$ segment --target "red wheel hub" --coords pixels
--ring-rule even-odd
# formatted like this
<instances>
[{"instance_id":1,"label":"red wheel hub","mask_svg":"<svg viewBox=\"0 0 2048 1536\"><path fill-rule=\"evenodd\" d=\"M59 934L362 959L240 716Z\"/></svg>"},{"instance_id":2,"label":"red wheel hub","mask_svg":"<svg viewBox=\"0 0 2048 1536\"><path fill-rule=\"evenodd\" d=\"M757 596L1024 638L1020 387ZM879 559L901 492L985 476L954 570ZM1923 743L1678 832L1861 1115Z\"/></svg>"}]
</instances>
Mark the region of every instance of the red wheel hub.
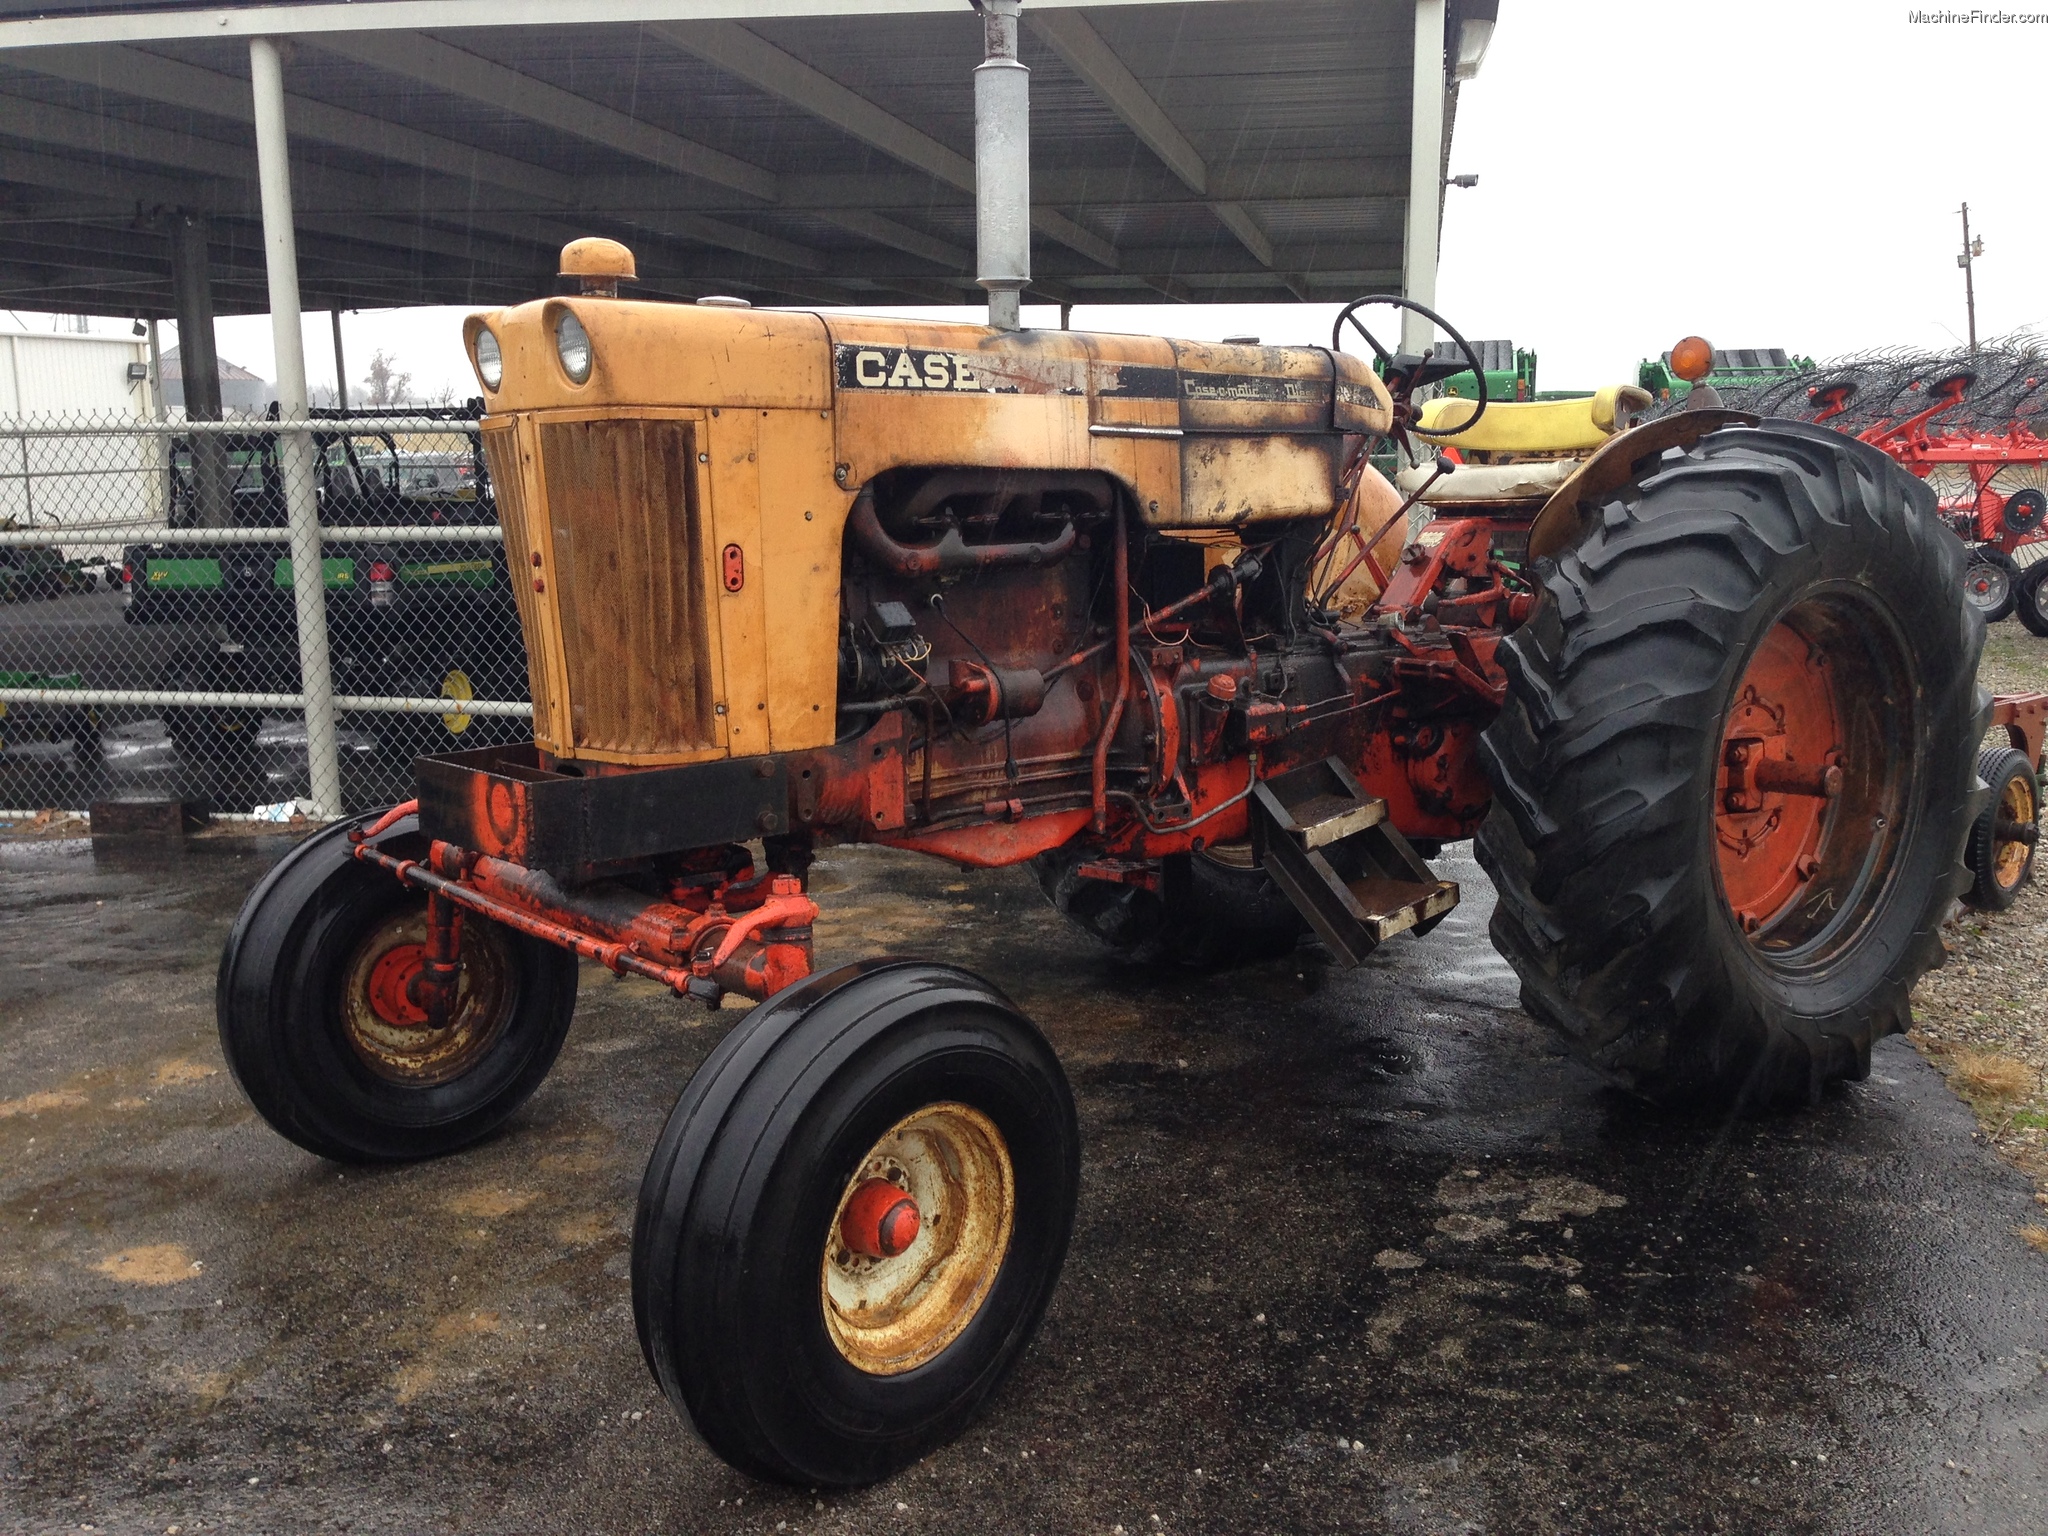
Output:
<instances>
[{"instance_id":1,"label":"red wheel hub","mask_svg":"<svg viewBox=\"0 0 2048 1536\"><path fill-rule=\"evenodd\" d=\"M903 1188L887 1180L877 1178L864 1181L848 1199L840 1223L841 1240L850 1251L871 1258L892 1258L906 1251L919 1234L921 1219L916 1203Z\"/></svg>"},{"instance_id":2,"label":"red wheel hub","mask_svg":"<svg viewBox=\"0 0 2048 1536\"><path fill-rule=\"evenodd\" d=\"M372 1011L386 1024L404 1028L426 1026L430 1020L425 1008L415 1001L415 979L423 971L426 949L423 943L401 943L385 951L373 965L365 988Z\"/></svg>"},{"instance_id":3,"label":"red wheel hub","mask_svg":"<svg viewBox=\"0 0 2048 1536\"><path fill-rule=\"evenodd\" d=\"M1717 852L1723 893L1740 927L1752 933L1772 923L1798 902L1820 868L1820 847L1829 827L1829 813L1844 787L1844 708L1828 656L1782 620L1764 637L1738 687L1724 728L1716 809Z\"/></svg>"}]
</instances>

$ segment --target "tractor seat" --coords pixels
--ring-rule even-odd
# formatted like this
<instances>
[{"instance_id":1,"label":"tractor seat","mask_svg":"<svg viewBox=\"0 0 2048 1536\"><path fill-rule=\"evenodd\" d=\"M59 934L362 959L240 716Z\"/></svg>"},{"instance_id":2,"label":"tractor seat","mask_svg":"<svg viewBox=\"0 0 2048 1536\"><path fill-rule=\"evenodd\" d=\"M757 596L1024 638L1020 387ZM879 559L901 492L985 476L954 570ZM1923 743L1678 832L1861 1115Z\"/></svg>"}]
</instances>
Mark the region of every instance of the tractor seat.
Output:
<instances>
[{"instance_id":1,"label":"tractor seat","mask_svg":"<svg viewBox=\"0 0 2048 1536\"><path fill-rule=\"evenodd\" d=\"M1617 432L1635 423L1633 419L1652 404L1650 393L1630 384L1606 387L1589 396L1548 401L1489 403L1475 428L1440 440L1465 452L1493 454L1550 454L1594 451ZM1423 403L1415 431L1423 437L1470 420L1477 402L1455 397L1443 397Z\"/></svg>"},{"instance_id":2,"label":"tractor seat","mask_svg":"<svg viewBox=\"0 0 2048 1536\"><path fill-rule=\"evenodd\" d=\"M1548 498L1584 462L1577 457L1502 464L1459 465L1453 472L1437 479L1424 490L1419 500L1426 505L1481 503L1496 504L1519 503ZM1433 464L1404 467L1394 475L1394 486L1404 498L1412 495L1435 473Z\"/></svg>"}]
</instances>

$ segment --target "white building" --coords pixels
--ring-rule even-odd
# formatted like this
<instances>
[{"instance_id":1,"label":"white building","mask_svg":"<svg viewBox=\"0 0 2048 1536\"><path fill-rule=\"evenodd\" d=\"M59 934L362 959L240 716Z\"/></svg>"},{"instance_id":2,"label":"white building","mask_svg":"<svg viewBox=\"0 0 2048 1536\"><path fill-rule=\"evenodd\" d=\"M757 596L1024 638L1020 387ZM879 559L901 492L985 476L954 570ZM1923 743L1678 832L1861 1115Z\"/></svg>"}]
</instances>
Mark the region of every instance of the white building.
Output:
<instances>
[{"instance_id":1,"label":"white building","mask_svg":"<svg viewBox=\"0 0 2048 1536\"><path fill-rule=\"evenodd\" d=\"M0 417L60 415L101 418L152 418L155 413L148 380L148 348L146 340L70 333L0 333Z\"/></svg>"},{"instance_id":2,"label":"white building","mask_svg":"<svg viewBox=\"0 0 2048 1536\"><path fill-rule=\"evenodd\" d=\"M146 340L65 333L0 333L0 521L21 528L60 527L68 531L106 522L162 519L164 499L161 440L120 428L122 423L155 419ZM76 425L79 434L54 437L7 432L10 422L29 426ZM86 553L84 545L66 553Z\"/></svg>"}]
</instances>

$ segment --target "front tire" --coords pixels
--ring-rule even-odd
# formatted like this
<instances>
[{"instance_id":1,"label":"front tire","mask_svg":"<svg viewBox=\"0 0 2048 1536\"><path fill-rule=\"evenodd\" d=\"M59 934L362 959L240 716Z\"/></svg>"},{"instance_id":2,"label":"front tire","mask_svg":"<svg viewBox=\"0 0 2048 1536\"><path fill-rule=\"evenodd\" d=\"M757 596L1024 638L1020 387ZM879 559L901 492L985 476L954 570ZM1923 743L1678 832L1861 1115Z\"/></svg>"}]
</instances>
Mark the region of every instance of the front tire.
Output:
<instances>
[{"instance_id":1,"label":"front tire","mask_svg":"<svg viewBox=\"0 0 2048 1536\"><path fill-rule=\"evenodd\" d=\"M1976 908L1995 912L2009 910L2030 878L2039 834L2040 782L2025 753L2010 747L1985 748L1978 759L1978 774L1989 789L1988 801L1971 827L1964 858L1973 878L1965 899Z\"/></svg>"},{"instance_id":2,"label":"front tire","mask_svg":"<svg viewBox=\"0 0 2048 1536\"><path fill-rule=\"evenodd\" d=\"M263 711L227 706L176 705L165 708L161 719L187 768L235 774L246 770L254 757L257 734L264 720ZM257 686L245 651L211 649L191 649L176 657L165 680L165 687L178 692L219 693L270 691ZM288 691L296 684L288 681L277 691Z\"/></svg>"},{"instance_id":3,"label":"front tire","mask_svg":"<svg viewBox=\"0 0 2048 1536\"><path fill-rule=\"evenodd\" d=\"M1129 962L1214 970L1276 958L1292 951L1308 927L1302 917L1254 858L1248 842L1162 858L1157 889L1091 877L1080 872L1089 853L1073 844L1036 856L1031 865L1046 896L1068 920Z\"/></svg>"},{"instance_id":4,"label":"front tire","mask_svg":"<svg viewBox=\"0 0 2048 1536\"><path fill-rule=\"evenodd\" d=\"M859 1485L885 1477L959 1434L1025 1349L1052 1294L1068 1243L1077 1196L1079 1149L1074 1105L1056 1058L1040 1033L992 985L947 966L878 959L805 980L757 1007L714 1050L679 1099L645 1172L633 1239L633 1301L642 1350L663 1391L723 1460L758 1478L808 1485Z\"/></svg>"},{"instance_id":5,"label":"front tire","mask_svg":"<svg viewBox=\"0 0 2048 1536\"><path fill-rule=\"evenodd\" d=\"M223 1052L236 1081L258 1112L281 1135L321 1157L353 1162L408 1161L454 1152L497 1129L538 1088L559 1052L573 1016L577 979L574 955L467 913L463 919L457 1007L445 1028L434 1030L405 994L424 936L425 896L353 857L347 833L370 818L360 817L325 828L289 852L247 899L223 952L215 999ZM416 819L408 816L378 840L382 849L424 857Z\"/></svg>"},{"instance_id":6,"label":"front tire","mask_svg":"<svg viewBox=\"0 0 2048 1536\"><path fill-rule=\"evenodd\" d=\"M1608 499L1579 547L1537 567L1543 590L1535 616L1502 646L1509 700L1481 745L1497 796L1475 846L1499 893L1491 935L1522 979L1524 1005L1610 1081L1671 1107L1810 1103L1829 1080L1864 1076L1873 1039L1908 1026L1910 989L1943 956L1937 930L1968 879L1960 854L1980 799L1973 758L1989 708L1974 679L1984 624L1960 593L1964 549L1939 523L1932 493L1877 452L1824 429L1778 422L1711 434Z\"/></svg>"}]
</instances>

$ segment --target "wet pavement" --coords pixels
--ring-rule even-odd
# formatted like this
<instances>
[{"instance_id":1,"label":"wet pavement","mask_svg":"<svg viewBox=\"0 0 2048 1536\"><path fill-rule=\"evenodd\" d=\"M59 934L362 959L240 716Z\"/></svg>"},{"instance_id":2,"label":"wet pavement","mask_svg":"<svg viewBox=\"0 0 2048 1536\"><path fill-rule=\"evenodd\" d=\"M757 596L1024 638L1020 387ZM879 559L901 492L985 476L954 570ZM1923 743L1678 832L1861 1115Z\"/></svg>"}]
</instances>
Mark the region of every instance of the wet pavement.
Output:
<instances>
[{"instance_id":1,"label":"wet pavement","mask_svg":"<svg viewBox=\"0 0 2048 1536\"><path fill-rule=\"evenodd\" d=\"M968 1437L876 1489L817 1495L754 1484L718 1464L668 1409L640 1362L627 1299L630 1212L644 1158L679 1087L737 1015L669 1001L651 985L586 969L576 1025L555 1074L504 1134L456 1158L392 1171L343 1170L297 1151L254 1119L223 1070L211 1019L214 963L235 907L282 842L209 837L180 851L0 842L0 1531L1099 1532L2040 1532L2048 1529L2048 1265L2012 1232L2040 1209L1978 1142L1971 1117L1902 1041L1880 1047L1871 1078L1796 1119L1675 1123L1608 1094L1516 1010L1514 982L1486 943L1487 883L1467 857L1446 860L1467 901L1429 938L1395 940L1357 974L1298 958L1213 978L1125 970L1069 935L1023 872L974 873L872 850L834 851L817 868L823 962L890 950L949 959L996 979L1047 1029L1073 1074L1084 1134L1083 1209L1065 1275L1037 1343Z\"/></svg>"}]
</instances>

